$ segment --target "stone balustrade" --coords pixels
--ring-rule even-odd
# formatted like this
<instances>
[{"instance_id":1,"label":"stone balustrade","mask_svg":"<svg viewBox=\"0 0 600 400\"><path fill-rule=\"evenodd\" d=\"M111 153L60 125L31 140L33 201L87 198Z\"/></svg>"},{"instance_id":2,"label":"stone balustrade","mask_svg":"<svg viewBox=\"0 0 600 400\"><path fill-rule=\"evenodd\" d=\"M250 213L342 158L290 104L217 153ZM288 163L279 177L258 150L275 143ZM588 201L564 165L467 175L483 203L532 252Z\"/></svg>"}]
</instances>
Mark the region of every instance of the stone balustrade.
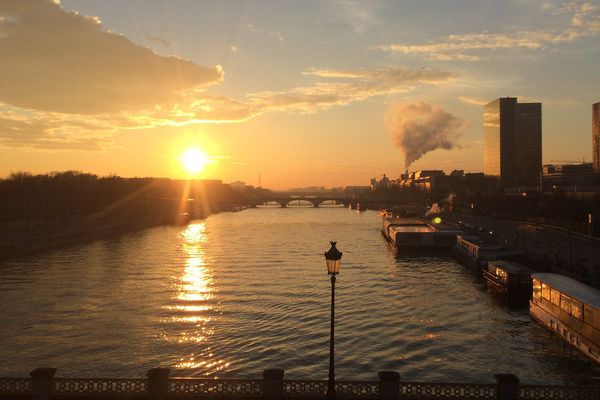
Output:
<instances>
[{"instance_id":1,"label":"stone balustrade","mask_svg":"<svg viewBox=\"0 0 600 400\"><path fill-rule=\"evenodd\" d=\"M31 400L95 399L100 400L125 399L174 400L180 399L257 400L282 400L323 399L327 386L327 380L294 380L284 379L284 371L280 369L268 369L264 371L262 379L227 379L169 378L170 370L165 368L150 369L146 378L129 379L117 378L55 378L56 368L39 368L31 372L31 378L0 378L0 399ZM401 381L399 373L392 371L379 371L377 381L336 381L336 391L340 400L446 400L459 399L482 400L510 400L575 399L579 400L600 399L600 385L525 385L513 374L498 374L494 376L497 383L486 384L470 383L434 383Z\"/></svg>"}]
</instances>

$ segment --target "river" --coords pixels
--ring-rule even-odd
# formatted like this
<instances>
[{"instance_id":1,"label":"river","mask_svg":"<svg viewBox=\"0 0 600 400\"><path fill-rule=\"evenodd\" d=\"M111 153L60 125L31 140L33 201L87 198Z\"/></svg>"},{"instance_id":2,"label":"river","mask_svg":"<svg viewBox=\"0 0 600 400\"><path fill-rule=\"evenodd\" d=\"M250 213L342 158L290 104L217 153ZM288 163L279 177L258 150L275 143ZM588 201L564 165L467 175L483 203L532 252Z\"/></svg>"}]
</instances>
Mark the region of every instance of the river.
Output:
<instances>
[{"instance_id":1,"label":"river","mask_svg":"<svg viewBox=\"0 0 600 400\"><path fill-rule=\"evenodd\" d=\"M359 212L338 208L253 208L242 212L217 214L185 226L158 227L61 249L53 252L0 263L0 376L26 376L35 367L50 366L58 368L57 376L138 377L152 367L165 366L173 369L172 376L260 377L263 368L285 368L287 378L327 378L330 286L323 254L329 247L329 240L337 240L344 257L336 286L336 377L340 379L376 379L378 370L397 370L404 380L493 382L493 373L514 373L525 383L600 383L600 369L573 357L548 332L530 319L527 310L508 310L499 299L491 295L467 269L450 258L400 255L380 235L380 219L376 212Z\"/></svg>"}]
</instances>

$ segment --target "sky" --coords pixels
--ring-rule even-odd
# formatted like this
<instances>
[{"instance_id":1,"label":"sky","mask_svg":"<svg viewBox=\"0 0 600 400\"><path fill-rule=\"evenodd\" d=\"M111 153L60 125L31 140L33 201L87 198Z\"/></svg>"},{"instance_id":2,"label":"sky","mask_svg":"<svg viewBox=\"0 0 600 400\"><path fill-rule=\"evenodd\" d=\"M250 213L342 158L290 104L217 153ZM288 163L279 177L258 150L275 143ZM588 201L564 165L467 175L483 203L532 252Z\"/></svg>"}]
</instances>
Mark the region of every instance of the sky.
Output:
<instances>
[{"instance_id":1,"label":"sky","mask_svg":"<svg viewBox=\"0 0 600 400\"><path fill-rule=\"evenodd\" d=\"M396 178L405 168L483 171L482 105L498 97L518 97L519 101L543 103L543 163L591 160L591 107L600 100L600 1L477 0L437 1L299 1L67 0L0 0L0 177L20 170L35 173L76 170L102 175L218 179L257 185L274 189L309 186L368 185L370 178L384 174ZM180 159L191 148L204 154L202 166L192 173Z\"/></svg>"}]
</instances>

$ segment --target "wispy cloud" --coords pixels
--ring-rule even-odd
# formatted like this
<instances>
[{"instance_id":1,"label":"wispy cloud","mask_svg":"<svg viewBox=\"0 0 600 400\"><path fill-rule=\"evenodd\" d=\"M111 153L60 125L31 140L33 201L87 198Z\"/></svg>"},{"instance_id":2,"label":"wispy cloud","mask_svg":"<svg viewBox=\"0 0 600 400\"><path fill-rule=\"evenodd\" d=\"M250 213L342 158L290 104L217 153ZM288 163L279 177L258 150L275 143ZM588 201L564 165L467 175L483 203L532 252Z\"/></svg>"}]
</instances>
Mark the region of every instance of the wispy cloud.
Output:
<instances>
[{"instance_id":1,"label":"wispy cloud","mask_svg":"<svg viewBox=\"0 0 600 400\"><path fill-rule=\"evenodd\" d=\"M382 51L405 54L420 55L432 60L455 61L479 61L483 57L477 52L484 51L493 51L505 49L526 49L533 50L542 49L549 46L574 41L583 37L600 35L600 5L588 3L573 2L564 6L564 10L568 12L571 17L566 26L554 29L534 30L525 30L509 32L483 32L444 36L435 41L422 44L393 44L381 45L374 48Z\"/></svg>"},{"instance_id":2,"label":"wispy cloud","mask_svg":"<svg viewBox=\"0 0 600 400\"><path fill-rule=\"evenodd\" d=\"M352 29L357 35L364 35L379 24L380 20L376 11L379 6L378 2L374 0L368 2L353 0L337 0L330 4L332 11L330 16L334 21L338 21L343 23Z\"/></svg>"},{"instance_id":3,"label":"wispy cloud","mask_svg":"<svg viewBox=\"0 0 600 400\"><path fill-rule=\"evenodd\" d=\"M171 43L167 40L163 38L157 36L147 35L146 38L149 42L155 43L160 45L164 47L170 47L171 45Z\"/></svg>"},{"instance_id":4,"label":"wispy cloud","mask_svg":"<svg viewBox=\"0 0 600 400\"><path fill-rule=\"evenodd\" d=\"M441 71L425 69L415 69L399 66L384 67L365 69L311 69L303 73L309 75L328 78L339 78L358 81L369 81L375 83L380 82L389 85L393 85L402 84L407 82L416 83L432 83L430 84L442 83L457 77L456 73L445 71Z\"/></svg>"},{"instance_id":5,"label":"wispy cloud","mask_svg":"<svg viewBox=\"0 0 600 400\"><path fill-rule=\"evenodd\" d=\"M252 24L247 24L246 28L247 26L248 31L257 35L264 35L269 36L279 42L283 42L286 40L285 39L282 33L277 31L265 31Z\"/></svg>"},{"instance_id":6,"label":"wispy cloud","mask_svg":"<svg viewBox=\"0 0 600 400\"><path fill-rule=\"evenodd\" d=\"M490 102L492 100L489 100L478 98L463 96L459 96L458 99L462 102L466 104L478 106L482 106Z\"/></svg>"},{"instance_id":7,"label":"wispy cloud","mask_svg":"<svg viewBox=\"0 0 600 400\"><path fill-rule=\"evenodd\" d=\"M239 99L211 95L207 88L222 81L225 75L220 67L206 67L179 58L162 56L119 35L102 30L98 19L66 11L58 4L43 0L25 2L8 0L0 4L0 58L8 61L0 64L0 145L4 147L26 146L35 148L96 150L111 145L115 130L129 130L162 126L178 126L202 123L229 123L242 122L267 112L280 111L308 113L365 100L377 96L391 95L409 91L420 85L440 85L451 81L457 76L454 72L392 66L366 69L338 69L316 68L303 73L315 81L311 84L281 91L263 91L241 95Z\"/></svg>"},{"instance_id":8,"label":"wispy cloud","mask_svg":"<svg viewBox=\"0 0 600 400\"><path fill-rule=\"evenodd\" d=\"M383 68L361 69L310 69L303 74L329 79L324 82L319 82L311 86L301 87L282 92L262 92L250 96L253 102L259 105L259 109L266 110L281 109L311 112L336 106L349 104L353 102L360 101L376 96L396 94L409 91L419 84L428 84L437 85L447 83L458 76L452 72L421 69L413 69L402 67L385 67Z\"/></svg>"}]
</instances>

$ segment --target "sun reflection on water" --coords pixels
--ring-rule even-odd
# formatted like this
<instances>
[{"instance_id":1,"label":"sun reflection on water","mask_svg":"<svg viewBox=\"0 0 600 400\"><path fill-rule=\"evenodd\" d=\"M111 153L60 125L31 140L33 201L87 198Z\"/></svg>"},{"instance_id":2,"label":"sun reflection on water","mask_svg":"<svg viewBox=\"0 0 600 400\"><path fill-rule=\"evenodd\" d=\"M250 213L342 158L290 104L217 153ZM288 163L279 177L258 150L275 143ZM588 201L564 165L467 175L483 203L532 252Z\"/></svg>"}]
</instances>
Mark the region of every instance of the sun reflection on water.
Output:
<instances>
[{"instance_id":1,"label":"sun reflection on water","mask_svg":"<svg viewBox=\"0 0 600 400\"><path fill-rule=\"evenodd\" d=\"M207 265L204 250L207 239L205 222L189 224L180 234L182 255L182 269L175 285L174 303L163 308L172 312L172 316L167 320L175 326L182 326L174 337L168 339L172 342L182 344L197 344L206 343L209 337L215 333L212 324L215 312L212 301L214 294L214 284L210 269ZM200 369L213 372L227 367L230 363L218 359L209 348L196 348L194 352L180 357L175 367L181 369Z\"/></svg>"}]
</instances>

